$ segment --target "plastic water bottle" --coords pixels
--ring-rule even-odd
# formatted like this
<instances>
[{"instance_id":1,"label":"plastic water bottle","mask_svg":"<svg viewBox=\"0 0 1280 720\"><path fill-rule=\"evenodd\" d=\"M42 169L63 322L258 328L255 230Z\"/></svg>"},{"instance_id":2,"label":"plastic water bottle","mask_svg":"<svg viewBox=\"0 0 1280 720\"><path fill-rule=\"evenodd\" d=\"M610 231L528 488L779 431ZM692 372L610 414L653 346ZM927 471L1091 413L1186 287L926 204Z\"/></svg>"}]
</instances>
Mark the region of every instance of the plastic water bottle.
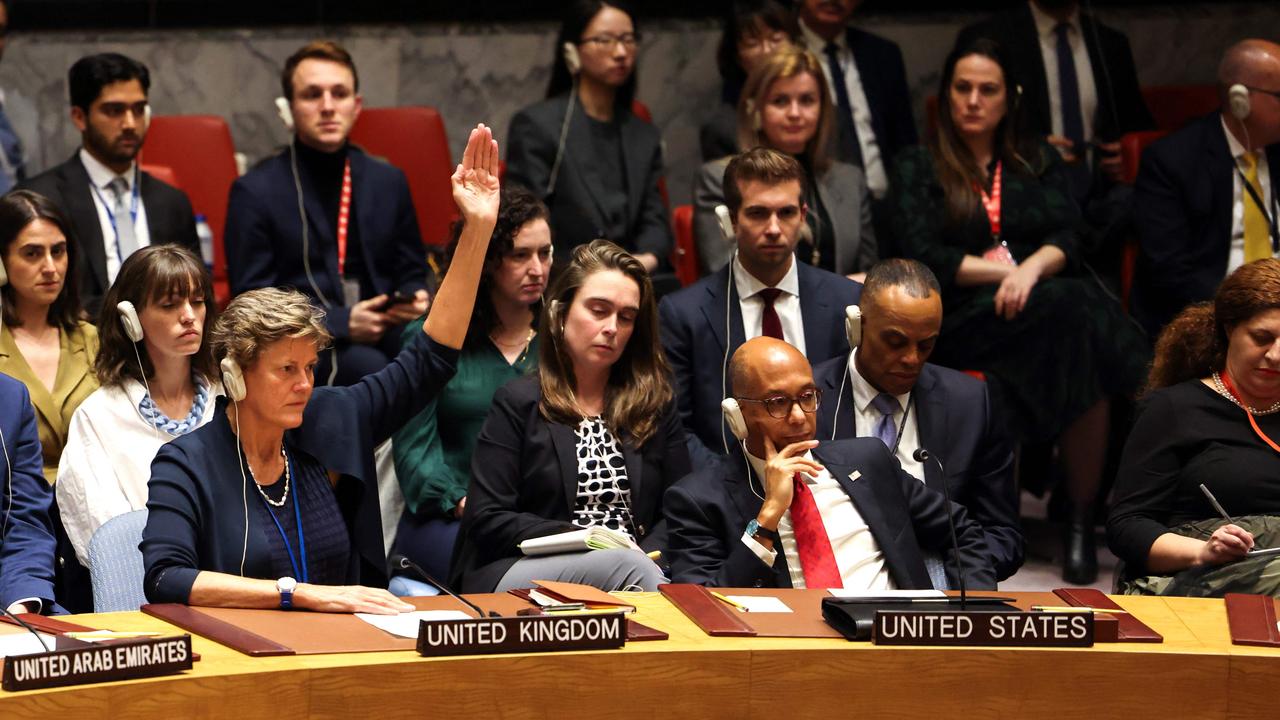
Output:
<instances>
[{"instance_id":1,"label":"plastic water bottle","mask_svg":"<svg viewBox=\"0 0 1280 720\"><path fill-rule=\"evenodd\" d=\"M199 239L200 249L202 257L207 269L212 270L214 262L214 253L213 234L211 229L207 222L206 216L202 214L196 214L195 217L197 235Z\"/></svg>"}]
</instances>

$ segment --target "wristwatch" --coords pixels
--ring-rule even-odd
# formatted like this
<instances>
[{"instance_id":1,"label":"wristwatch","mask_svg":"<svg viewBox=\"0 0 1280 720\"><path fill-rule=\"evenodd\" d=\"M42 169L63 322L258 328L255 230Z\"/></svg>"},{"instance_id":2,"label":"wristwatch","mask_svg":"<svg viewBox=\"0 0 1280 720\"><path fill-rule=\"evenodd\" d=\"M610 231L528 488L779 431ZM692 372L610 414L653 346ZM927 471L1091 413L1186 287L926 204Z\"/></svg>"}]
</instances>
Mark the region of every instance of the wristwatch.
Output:
<instances>
[{"instance_id":1,"label":"wristwatch","mask_svg":"<svg viewBox=\"0 0 1280 720\"><path fill-rule=\"evenodd\" d=\"M287 610L293 608L293 594L297 586L297 581L291 577L286 576L278 579L276 585L278 591L280 595L280 608Z\"/></svg>"},{"instance_id":2,"label":"wristwatch","mask_svg":"<svg viewBox=\"0 0 1280 720\"><path fill-rule=\"evenodd\" d=\"M747 536L753 538L762 537L768 539L776 544L780 542L780 534L775 530L770 530L760 525L757 519L753 518L748 523L745 531Z\"/></svg>"}]
</instances>

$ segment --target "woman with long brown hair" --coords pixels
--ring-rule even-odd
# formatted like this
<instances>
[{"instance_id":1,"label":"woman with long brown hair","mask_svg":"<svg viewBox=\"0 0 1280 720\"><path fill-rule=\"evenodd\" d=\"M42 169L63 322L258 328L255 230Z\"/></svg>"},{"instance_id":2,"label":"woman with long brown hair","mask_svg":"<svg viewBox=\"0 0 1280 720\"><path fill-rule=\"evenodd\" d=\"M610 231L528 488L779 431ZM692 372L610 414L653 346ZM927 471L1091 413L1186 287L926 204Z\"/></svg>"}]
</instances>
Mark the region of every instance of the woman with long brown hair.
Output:
<instances>
[{"instance_id":1,"label":"woman with long brown hair","mask_svg":"<svg viewBox=\"0 0 1280 720\"><path fill-rule=\"evenodd\" d=\"M1127 564L1120 591L1133 594L1220 596L1228 592L1280 595L1280 563L1276 555L1248 556L1248 550L1280 545L1280 378L1280 260L1266 259L1243 265L1224 280L1213 300L1188 307L1161 333L1143 407L1124 449L1108 529L1110 547Z\"/></svg>"},{"instance_id":2,"label":"woman with long brown hair","mask_svg":"<svg viewBox=\"0 0 1280 720\"><path fill-rule=\"evenodd\" d=\"M1077 245L1085 227L1071 196L1065 167L1053 147L1020 131L1020 88L1011 82L1010 67L998 44L982 38L954 49L947 59L942 76L938 128L927 147L904 151L895 159L890 178L893 231L905 254L927 264L941 283L945 317L932 361L951 368L983 371L1014 438L1031 444L1057 443L1063 462L1071 511L1064 535L1064 580L1088 585L1097 576L1093 518L1106 460L1112 399L1134 396L1142 382L1150 347L1139 329L1123 315L1120 306L1082 266Z\"/></svg>"},{"instance_id":3,"label":"woman with long brown hair","mask_svg":"<svg viewBox=\"0 0 1280 720\"><path fill-rule=\"evenodd\" d=\"M666 488L691 470L665 358L658 344L656 305L649 277L638 260L611 242L599 240L577 247L549 293L540 326L539 373L509 383L498 391L476 444L452 583L466 592L489 592L531 586L533 579L568 580L613 590L636 586L652 591L664 579L660 567L644 554L666 549L666 531L661 502ZM636 547L531 557L522 557L521 542L597 526L629 536Z\"/></svg>"}]
</instances>

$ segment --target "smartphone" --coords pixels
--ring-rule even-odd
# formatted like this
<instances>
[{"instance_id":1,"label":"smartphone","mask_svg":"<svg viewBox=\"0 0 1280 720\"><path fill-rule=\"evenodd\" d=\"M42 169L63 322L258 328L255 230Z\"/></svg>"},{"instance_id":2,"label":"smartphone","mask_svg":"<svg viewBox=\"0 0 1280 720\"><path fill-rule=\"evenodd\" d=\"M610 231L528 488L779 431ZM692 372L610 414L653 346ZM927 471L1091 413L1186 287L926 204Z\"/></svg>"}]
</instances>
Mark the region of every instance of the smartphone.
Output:
<instances>
[{"instance_id":1,"label":"smartphone","mask_svg":"<svg viewBox=\"0 0 1280 720\"><path fill-rule=\"evenodd\" d=\"M387 303L388 306L406 304L413 304L416 300L416 296L412 293L405 293L398 290L392 293Z\"/></svg>"}]
</instances>

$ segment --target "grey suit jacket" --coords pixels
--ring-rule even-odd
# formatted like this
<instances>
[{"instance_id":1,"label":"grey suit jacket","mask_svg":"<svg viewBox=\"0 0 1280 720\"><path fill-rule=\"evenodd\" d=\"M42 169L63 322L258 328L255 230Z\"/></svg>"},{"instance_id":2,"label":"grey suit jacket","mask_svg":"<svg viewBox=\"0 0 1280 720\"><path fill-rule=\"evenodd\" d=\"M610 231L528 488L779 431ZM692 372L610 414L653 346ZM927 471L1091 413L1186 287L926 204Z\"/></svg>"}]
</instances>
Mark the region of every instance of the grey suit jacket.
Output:
<instances>
[{"instance_id":1,"label":"grey suit jacket","mask_svg":"<svg viewBox=\"0 0 1280 720\"><path fill-rule=\"evenodd\" d=\"M872 226L870 199L862 170L847 163L833 162L827 171L818 178L817 192L834 227L835 247L835 272L845 275L868 270L878 259L877 245ZM700 265L704 274L710 274L727 265L733 253L734 244L724 237L713 208L724 203L723 177L730 158L726 157L703 164L694 184L694 230Z\"/></svg>"}]
</instances>

